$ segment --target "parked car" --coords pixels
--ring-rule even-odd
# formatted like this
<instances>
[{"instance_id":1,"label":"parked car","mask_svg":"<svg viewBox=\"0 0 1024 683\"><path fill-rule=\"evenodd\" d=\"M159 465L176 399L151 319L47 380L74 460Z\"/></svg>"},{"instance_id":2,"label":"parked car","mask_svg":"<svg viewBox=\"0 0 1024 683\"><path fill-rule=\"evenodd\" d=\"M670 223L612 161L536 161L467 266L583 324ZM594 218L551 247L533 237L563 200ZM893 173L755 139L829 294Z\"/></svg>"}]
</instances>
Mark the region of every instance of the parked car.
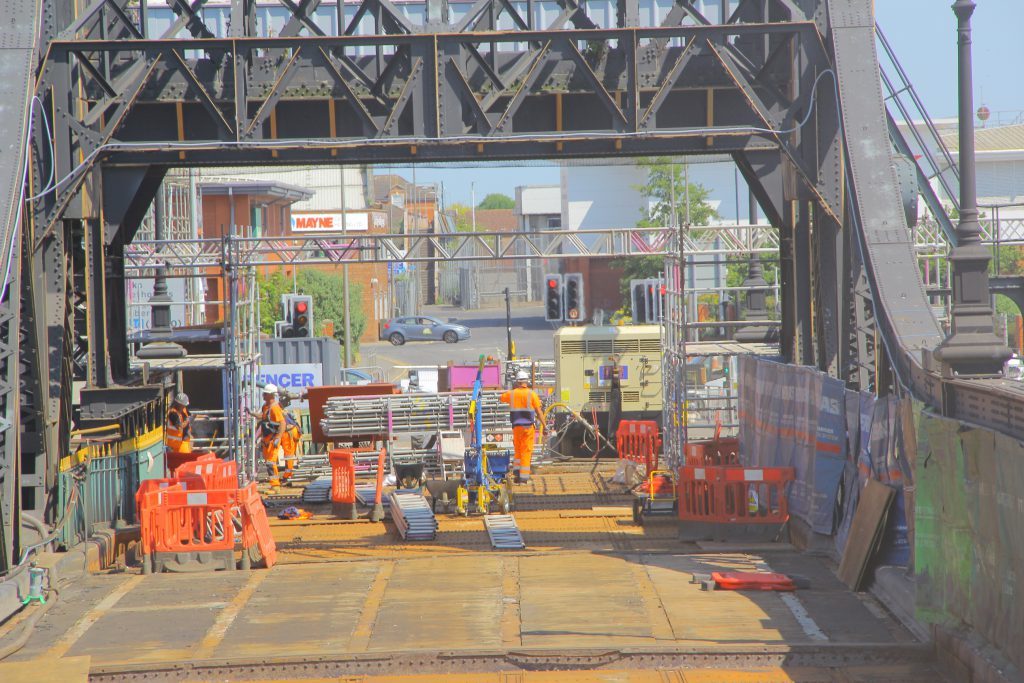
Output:
<instances>
[{"instance_id":1,"label":"parked car","mask_svg":"<svg viewBox=\"0 0 1024 683\"><path fill-rule=\"evenodd\" d=\"M345 385L366 385L374 382L373 376L361 370L353 369L344 369L342 372L342 383Z\"/></svg>"},{"instance_id":2,"label":"parked car","mask_svg":"<svg viewBox=\"0 0 1024 683\"><path fill-rule=\"evenodd\" d=\"M408 341L422 341L441 340L451 344L470 339L470 330L466 326L453 322L443 322L436 318L428 316L407 316L389 320L382 325L380 337L389 341L396 346L402 345Z\"/></svg>"}]
</instances>

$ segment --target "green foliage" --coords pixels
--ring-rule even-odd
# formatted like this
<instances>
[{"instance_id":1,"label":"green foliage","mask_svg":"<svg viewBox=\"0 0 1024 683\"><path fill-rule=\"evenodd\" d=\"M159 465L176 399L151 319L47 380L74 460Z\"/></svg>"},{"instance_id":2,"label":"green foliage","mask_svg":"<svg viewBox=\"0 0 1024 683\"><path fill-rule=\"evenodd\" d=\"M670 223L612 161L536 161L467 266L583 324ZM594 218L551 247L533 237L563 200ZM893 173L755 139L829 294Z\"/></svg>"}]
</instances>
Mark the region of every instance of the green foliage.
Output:
<instances>
[{"instance_id":1,"label":"green foliage","mask_svg":"<svg viewBox=\"0 0 1024 683\"><path fill-rule=\"evenodd\" d=\"M328 321L334 321L333 336L344 345L344 279L341 273L326 272L314 269L304 269L297 273L295 283L298 293L307 294L313 296L313 311L317 334L322 336L324 323ZM269 276L259 277L260 319L261 332L273 336L275 321L282 319L281 295L293 291L293 280L277 272ZM362 307L362 285L350 281L349 290L351 314L350 325L354 352L359 350L359 338L367 326L367 319Z\"/></svg>"},{"instance_id":2,"label":"green foliage","mask_svg":"<svg viewBox=\"0 0 1024 683\"><path fill-rule=\"evenodd\" d=\"M719 216L708 202L710 191L697 183L685 184L684 179L684 166L669 157L658 157L638 160L637 165L647 171L647 184L634 186L648 202L649 207L642 210L642 216L636 227L661 227L675 225L687 224L687 203L689 207L689 225L705 225ZM613 264L624 269L619 288L625 303L624 310L631 310L629 291L629 280L657 277L665 268L665 259L659 256L637 256L618 259ZM673 221L673 205L675 209L675 218Z\"/></svg>"},{"instance_id":3,"label":"green foliage","mask_svg":"<svg viewBox=\"0 0 1024 683\"><path fill-rule=\"evenodd\" d=\"M479 203L477 208L482 210L503 209L514 209L515 203L513 199L505 195L498 193L489 194Z\"/></svg>"},{"instance_id":4,"label":"green foliage","mask_svg":"<svg viewBox=\"0 0 1024 683\"><path fill-rule=\"evenodd\" d=\"M472 212L470 207L459 203L451 203L446 212L454 217L455 227L458 232L471 232L473 228L472 223Z\"/></svg>"}]
</instances>

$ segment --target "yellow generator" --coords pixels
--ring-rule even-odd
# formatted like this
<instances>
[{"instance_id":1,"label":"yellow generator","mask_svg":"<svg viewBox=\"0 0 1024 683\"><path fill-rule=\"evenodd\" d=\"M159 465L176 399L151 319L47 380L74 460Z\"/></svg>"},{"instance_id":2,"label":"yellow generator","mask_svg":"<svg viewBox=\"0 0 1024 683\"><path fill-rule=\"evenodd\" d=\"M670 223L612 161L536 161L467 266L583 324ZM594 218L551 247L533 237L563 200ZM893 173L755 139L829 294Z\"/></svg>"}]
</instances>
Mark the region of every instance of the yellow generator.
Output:
<instances>
[{"instance_id":1,"label":"yellow generator","mask_svg":"<svg viewBox=\"0 0 1024 683\"><path fill-rule=\"evenodd\" d=\"M602 435L614 444L614 433L620 420L655 420L661 425L663 407L661 329L659 325L630 325L626 326L601 326L561 327L554 334L555 379L555 399L590 421L596 420ZM571 456L594 455L595 439L578 425L569 424L560 429L561 438L551 446L558 453Z\"/></svg>"}]
</instances>

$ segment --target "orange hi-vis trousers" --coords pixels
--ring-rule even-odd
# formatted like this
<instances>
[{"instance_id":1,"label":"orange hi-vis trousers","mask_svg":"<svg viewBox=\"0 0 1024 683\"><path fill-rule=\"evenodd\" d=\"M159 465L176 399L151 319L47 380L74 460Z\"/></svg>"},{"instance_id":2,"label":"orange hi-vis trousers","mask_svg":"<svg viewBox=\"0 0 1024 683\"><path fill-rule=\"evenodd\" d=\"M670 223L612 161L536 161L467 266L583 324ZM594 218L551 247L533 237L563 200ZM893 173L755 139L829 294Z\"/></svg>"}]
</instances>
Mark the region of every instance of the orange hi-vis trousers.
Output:
<instances>
[{"instance_id":1,"label":"orange hi-vis trousers","mask_svg":"<svg viewBox=\"0 0 1024 683\"><path fill-rule=\"evenodd\" d=\"M519 426L513 427L514 461L514 470L519 472L519 476L523 480L529 479L531 474L531 463L536 431L535 426Z\"/></svg>"}]
</instances>

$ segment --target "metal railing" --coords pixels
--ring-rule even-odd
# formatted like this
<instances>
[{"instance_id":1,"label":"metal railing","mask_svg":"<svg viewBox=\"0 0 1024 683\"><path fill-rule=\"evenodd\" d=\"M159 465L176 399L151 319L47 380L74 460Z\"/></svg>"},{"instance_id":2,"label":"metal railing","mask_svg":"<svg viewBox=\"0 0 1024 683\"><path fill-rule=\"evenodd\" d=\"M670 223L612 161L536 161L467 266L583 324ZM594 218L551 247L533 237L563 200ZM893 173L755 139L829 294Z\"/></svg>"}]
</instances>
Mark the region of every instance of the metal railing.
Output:
<instances>
[{"instance_id":1,"label":"metal railing","mask_svg":"<svg viewBox=\"0 0 1024 683\"><path fill-rule=\"evenodd\" d=\"M120 455L112 453L113 444L89 446L95 453L82 462L58 474L57 503L59 509L66 509L76 486L80 497L78 504L72 508L59 529L58 542L65 547L71 547L85 541L96 528L116 528L122 525L136 523L135 494L142 480L162 477L164 472L163 442L158 442L159 447Z\"/></svg>"}]
</instances>

